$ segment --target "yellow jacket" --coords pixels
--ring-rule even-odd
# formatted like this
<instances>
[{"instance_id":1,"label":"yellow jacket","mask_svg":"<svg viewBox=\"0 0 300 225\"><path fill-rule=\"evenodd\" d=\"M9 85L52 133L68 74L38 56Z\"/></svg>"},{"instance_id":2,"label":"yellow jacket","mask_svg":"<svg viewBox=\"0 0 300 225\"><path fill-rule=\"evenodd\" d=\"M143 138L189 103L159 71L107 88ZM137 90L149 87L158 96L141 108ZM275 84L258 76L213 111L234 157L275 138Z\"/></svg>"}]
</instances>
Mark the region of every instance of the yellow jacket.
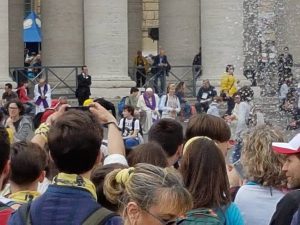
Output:
<instances>
[{"instance_id":1,"label":"yellow jacket","mask_svg":"<svg viewBox=\"0 0 300 225\"><path fill-rule=\"evenodd\" d=\"M143 61L144 67L147 74L148 68L149 70L149 65L147 59L145 57L141 56L140 59L137 59L140 57L136 56L134 59L134 66L137 67L138 65L138 60L141 60Z\"/></svg>"},{"instance_id":2,"label":"yellow jacket","mask_svg":"<svg viewBox=\"0 0 300 225\"><path fill-rule=\"evenodd\" d=\"M231 97L233 96L233 94L237 92L237 88L235 84L236 82L236 77L235 79L234 75L230 75L227 73L226 73L222 76L221 81L221 92L223 92L227 94Z\"/></svg>"}]
</instances>

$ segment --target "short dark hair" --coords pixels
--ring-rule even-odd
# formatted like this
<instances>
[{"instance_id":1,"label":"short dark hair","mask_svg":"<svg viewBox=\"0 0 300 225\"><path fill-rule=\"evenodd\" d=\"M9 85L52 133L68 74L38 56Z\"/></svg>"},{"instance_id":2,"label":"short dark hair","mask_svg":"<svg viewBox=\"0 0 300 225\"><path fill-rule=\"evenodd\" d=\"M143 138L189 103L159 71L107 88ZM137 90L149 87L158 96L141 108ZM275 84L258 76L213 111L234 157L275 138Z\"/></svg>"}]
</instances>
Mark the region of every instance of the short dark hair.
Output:
<instances>
[{"instance_id":1,"label":"short dark hair","mask_svg":"<svg viewBox=\"0 0 300 225\"><path fill-rule=\"evenodd\" d=\"M143 144L139 145L131 150L127 158L129 166L134 166L139 163L145 163L150 164L164 168L169 166L166 153L165 152L161 146L157 143L153 142Z\"/></svg>"},{"instance_id":2,"label":"short dark hair","mask_svg":"<svg viewBox=\"0 0 300 225\"><path fill-rule=\"evenodd\" d=\"M10 112L7 110L9 109L9 105L13 103L15 103L17 106L20 112L19 114L22 115L24 115L25 111L25 107L24 106L19 100L13 99L9 101L5 106L6 112Z\"/></svg>"},{"instance_id":3,"label":"short dark hair","mask_svg":"<svg viewBox=\"0 0 300 225\"><path fill-rule=\"evenodd\" d=\"M48 139L48 143L51 155L59 171L71 174L81 174L90 171L94 167L100 148L103 136L103 132L97 119L89 112L85 112L78 110L69 110L53 124L49 131Z\"/></svg>"},{"instance_id":4,"label":"short dark hair","mask_svg":"<svg viewBox=\"0 0 300 225\"><path fill-rule=\"evenodd\" d=\"M9 159L10 151L10 145L8 132L5 130L7 129L2 126L0 126L0 173L1 175L3 171L6 164ZM0 188L1 190L1 186Z\"/></svg>"},{"instance_id":5,"label":"short dark hair","mask_svg":"<svg viewBox=\"0 0 300 225\"><path fill-rule=\"evenodd\" d=\"M123 109L123 111L126 110L133 116L134 116L134 107L133 107L129 105L125 105Z\"/></svg>"},{"instance_id":6,"label":"short dark hair","mask_svg":"<svg viewBox=\"0 0 300 225\"><path fill-rule=\"evenodd\" d=\"M6 86L10 89L12 89L12 84L10 83L6 83L5 86Z\"/></svg>"},{"instance_id":7,"label":"short dark hair","mask_svg":"<svg viewBox=\"0 0 300 225\"><path fill-rule=\"evenodd\" d=\"M99 166L94 169L91 174L91 180L94 184L96 188L97 200L98 203L102 206L112 211L117 212L119 208L119 204L114 204L107 200L107 199L103 192L104 180L107 174L111 172L116 169L124 169L129 167L122 164L116 163L111 163L113 164L108 164L101 167Z\"/></svg>"},{"instance_id":8,"label":"short dark hair","mask_svg":"<svg viewBox=\"0 0 300 225\"><path fill-rule=\"evenodd\" d=\"M83 65L81 68L83 70L86 66L87 68L87 65Z\"/></svg>"},{"instance_id":9,"label":"short dark hair","mask_svg":"<svg viewBox=\"0 0 300 225\"><path fill-rule=\"evenodd\" d=\"M134 93L135 92L139 92L139 89L136 87L132 87L130 90L130 94Z\"/></svg>"},{"instance_id":10,"label":"short dark hair","mask_svg":"<svg viewBox=\"0 0 300 225\"><path fill-rule=\"evenodd\" d=\"M226 72L228 72L231 67L234 71L234 66L230 64L226 66Z\"/></svg>"},{"instance_id":11,"label":"short dark hair","mask_svg":"<svg viewBox=\"0 0 300 225\"><path fill-rule=\"evenodd\" d=\"M11 149L11 163L10 161L11 171L10 180L18 185L27 185L35 181L40 175L43 170L45 170L47 162L47 155L45 150L41 148L38 144L27 141L21 141L16 143L12 144Z\"/></svg>"},{"instance_id":12,"label":"short dark hair","mask_svg":"<svg viewBox=\"0 0 300 225\"><path fill-rule=\"evenodd\" d=\"M230 140L231 134L231 133L230 129L228 125L224 120L224 119L211 115L205 114L201 114L199 115L195 115L191 117L188 123L186 131L186 140L188 140L193 137L198 136L206 136L212 139L220 142L224 142Z\"/></svg>"},{"instance_id":13,"label":"short dark hair","mask_svg":"<svg viewBox=\"0 0 300 225\"><path fill-rule=\"evenodd\" d=\"M182 125L178 122L172 119L162 119L157 122L157 123L153 124L149 131L148 141L152 141L156 142L161 145L164 150L168 156L169 157L173 156L177 151L178 147L182 144L183 144L183 129Z\"/></svg>"}]
</instances>

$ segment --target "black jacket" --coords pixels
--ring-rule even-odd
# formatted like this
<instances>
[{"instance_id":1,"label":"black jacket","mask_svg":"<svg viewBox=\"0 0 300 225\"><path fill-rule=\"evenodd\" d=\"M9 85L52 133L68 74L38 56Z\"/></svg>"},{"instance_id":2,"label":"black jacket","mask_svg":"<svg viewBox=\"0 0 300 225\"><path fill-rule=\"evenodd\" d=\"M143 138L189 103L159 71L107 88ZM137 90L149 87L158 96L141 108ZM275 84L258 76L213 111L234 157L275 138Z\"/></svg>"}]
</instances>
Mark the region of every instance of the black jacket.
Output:
<instances>
[{"instance_id":1,"label":"black jacket","mask_svg":"<svg viewBox=\"0 0 300 225\"><path fill-rule=\"evenodd\" d=\"M91 95L90 90L91 80L91 76L89 75L88 74L86 79L83 75L84 74L81 74L77 75L77 84L76 97L89 97Z\"/></svg>"}]
</instances>

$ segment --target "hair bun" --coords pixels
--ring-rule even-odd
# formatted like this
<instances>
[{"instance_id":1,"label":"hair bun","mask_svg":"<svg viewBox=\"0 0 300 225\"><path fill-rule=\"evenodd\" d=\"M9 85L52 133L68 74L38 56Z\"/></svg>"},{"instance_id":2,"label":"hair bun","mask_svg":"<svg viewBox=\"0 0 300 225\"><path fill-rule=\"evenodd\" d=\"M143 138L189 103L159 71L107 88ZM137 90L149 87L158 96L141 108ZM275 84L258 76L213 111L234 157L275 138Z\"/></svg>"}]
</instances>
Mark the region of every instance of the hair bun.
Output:
<instances>
[{"instance_id":1,"label":"hair bun","mask_svg":"<svg viewBox=\"0 0 300 225\"><path fill-rule=\"evenodd\" d=\"M130 179L134 171L134 168L132 167L124 169L123 169L117 173L116 177L115 178L115 179L117 183L125 185Z\"/></svg>"}]
</instances>

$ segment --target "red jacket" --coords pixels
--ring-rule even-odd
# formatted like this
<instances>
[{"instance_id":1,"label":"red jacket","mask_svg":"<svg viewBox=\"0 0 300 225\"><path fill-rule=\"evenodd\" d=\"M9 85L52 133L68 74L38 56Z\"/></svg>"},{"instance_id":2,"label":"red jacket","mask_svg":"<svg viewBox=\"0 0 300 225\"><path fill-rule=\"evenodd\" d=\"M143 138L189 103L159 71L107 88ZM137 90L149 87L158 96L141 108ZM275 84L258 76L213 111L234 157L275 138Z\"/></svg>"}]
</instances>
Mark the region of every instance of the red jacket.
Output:
<instances>
[{"instance_id":1,"label":"red jacket","mask_svg":"<svg viewBox=\"0 0 300 225\"><path fill-rule=\"evenodd\" d=\"M22 103L26 103L30 101L31 100L27 95L27 89L23 86L22 86L18 88L18 91L19 99L21 102Z\"/></svg>"}]
</instances>

